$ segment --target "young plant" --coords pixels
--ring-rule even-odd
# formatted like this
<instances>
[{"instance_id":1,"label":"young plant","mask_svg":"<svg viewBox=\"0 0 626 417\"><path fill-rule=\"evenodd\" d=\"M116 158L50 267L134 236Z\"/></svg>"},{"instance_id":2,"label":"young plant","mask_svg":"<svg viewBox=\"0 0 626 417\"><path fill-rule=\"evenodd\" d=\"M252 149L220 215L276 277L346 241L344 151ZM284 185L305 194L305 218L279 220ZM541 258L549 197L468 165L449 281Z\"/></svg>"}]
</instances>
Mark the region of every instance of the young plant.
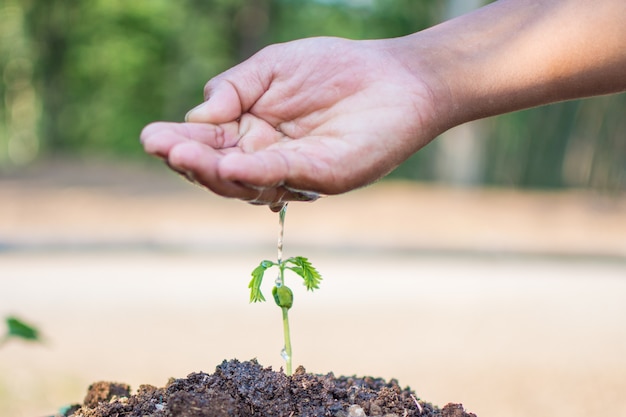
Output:
<instances>
[{"instance_id":1,"label":"young plant","mask_svg":"<svg viewBox=\"0 0 626 417\"><path fill-rule=\"evenodd\" d=\"M4 345L6 342L12 338L16 338L31 341L40 341L40 335L38 330L34 327L25 323L19 319L12 317L7 317L5 320L7 326L7 330L5 334L0 336L0 346Z\"/></svg>"},{"instance_id":2,"label":"young plant","mask_svg":"<svg viewBox=\"0 0 626 417\"><path fill-rule=\"evenodd\" d=\"M265 299L260 288L266 271L270 268L274 267L278 267L278 274L272 292L275 303L282 309L282 315L284 338L284 348L281 354L286 362L286 375L292 375L292 352L288 314L289 309L293 306L293 293L291 289L284 284L284 273L286 269L290 270L302 278L307 289L311 291L318 289L322 278L318 271L312 265L307 258L301 256L291 257L282 261L282 239L286 206L279 212L280 228L278 244L278 257L277 262L266 260L262 261L252 272L252 279L248 286L250 289L250 303L265 301Z\"/></svg>"}]
</instances>

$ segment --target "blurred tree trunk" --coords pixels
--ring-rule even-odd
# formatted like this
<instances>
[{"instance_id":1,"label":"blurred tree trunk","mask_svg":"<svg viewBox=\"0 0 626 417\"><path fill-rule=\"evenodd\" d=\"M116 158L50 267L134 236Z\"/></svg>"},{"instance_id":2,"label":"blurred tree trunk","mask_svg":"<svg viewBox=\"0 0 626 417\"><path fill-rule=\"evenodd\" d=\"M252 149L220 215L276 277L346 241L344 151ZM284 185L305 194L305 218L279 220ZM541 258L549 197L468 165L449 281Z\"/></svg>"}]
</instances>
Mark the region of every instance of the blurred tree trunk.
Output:
<instances>
[{"instance_id":1,"label":"blurred tree trunk","mask_svg":"<svg viewBox=\"0 0 626 417\"><path fill-rule=\"evenodd\" d=\"M28 17L29 30L34 42L34 50L37 58L37 62L35 70L40 83L39 87L42 100L42 120L41 129L44 146L48 149L62 148L63 142L63 133L61 128L62 112L64 108L64 104L71 100L71 93L68 88L67 75L64 70L66 62L69 42L71 38L71 30L76 26L73 18L79 15L79 0L49 0L32 2Z\"/></svg>"},{"instance_id":2,"label":"blurred tree trunk","mask_svg":"<svg viewBox=\"0 0 626 417\"><path fill-rule=\"evenodd\" d=\"M0 7L0 104L0 138L0 170L29 163L37 157L40 145L39 125L40 113L40 100L36 87L36 79L33 69L37 57L32 52L32 41L26 22L27 7L17 0L6 0Z\"/></svg>"},{"instance_id":3,"label":"blurred tree trunk","mask_svg":"<svg viewBox=\"0 0 626 417\"><path fill-rule=\"evenodd\" d=\"M236 37L238 41L238 54L239 60L245 60L264 46L265 46L267 33L270 26L271 13L270 0L257 0L249 2L244 2L235 13L233 25L236 33Z\"/></svg>"}]
</instances>

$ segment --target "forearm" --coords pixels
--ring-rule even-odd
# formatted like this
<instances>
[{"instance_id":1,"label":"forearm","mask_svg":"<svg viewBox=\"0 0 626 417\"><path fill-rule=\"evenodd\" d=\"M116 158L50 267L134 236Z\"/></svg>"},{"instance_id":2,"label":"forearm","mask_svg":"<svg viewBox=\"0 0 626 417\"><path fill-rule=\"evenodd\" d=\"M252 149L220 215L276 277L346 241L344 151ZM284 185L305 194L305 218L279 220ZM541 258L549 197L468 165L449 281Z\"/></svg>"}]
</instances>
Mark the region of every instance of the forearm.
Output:
<instances>
[{"instance_id":1,"label":"forearm","mask_svg":"<svg viewBox=\"0 0 626 417\"><path fill-rule=\"evenodd\" d=\"M589 96L626 91L626 0L501 0L469 14L399 40L412 49L412 57L418 57L421 72L425 64L433 76L433 96L447 120L445 128L471 120L544 104Z\"/></svg>"}]
</instances>

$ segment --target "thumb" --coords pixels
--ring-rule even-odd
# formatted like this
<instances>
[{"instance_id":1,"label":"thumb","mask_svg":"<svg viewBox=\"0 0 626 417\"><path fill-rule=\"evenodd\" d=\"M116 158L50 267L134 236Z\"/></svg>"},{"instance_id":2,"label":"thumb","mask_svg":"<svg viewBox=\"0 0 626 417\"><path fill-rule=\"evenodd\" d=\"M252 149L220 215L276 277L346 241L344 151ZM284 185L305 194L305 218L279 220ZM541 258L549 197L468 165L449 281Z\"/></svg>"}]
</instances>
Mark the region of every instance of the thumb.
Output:
<instances>
[{"instance_id":1,"label":"thumb","mask_svg":"<svg viewBox=\"0 0 626 417\"><path fill-rule=\"evenodd\" d=\"M221 124L233 121L241 117L242 111L241 99L236 88L230 83L225 81L217 84L212 90L206 101L197 106L188 112L185 116L185 122Z\"/></svg>"},{"instance_id":2,"label":"thumb","mask_svg":"<svg viewBox=\"0 0 626 417\"><path fill-rule=\"evenodd\" d=\"M265 92L270 84L272 75L263 64L263 60L258 59L254 56L248 60L210 80L205 87L205 101L188 112L185 117L186 122L221 124L237 120L254 105Z\"/></svg>"}]
</instances>

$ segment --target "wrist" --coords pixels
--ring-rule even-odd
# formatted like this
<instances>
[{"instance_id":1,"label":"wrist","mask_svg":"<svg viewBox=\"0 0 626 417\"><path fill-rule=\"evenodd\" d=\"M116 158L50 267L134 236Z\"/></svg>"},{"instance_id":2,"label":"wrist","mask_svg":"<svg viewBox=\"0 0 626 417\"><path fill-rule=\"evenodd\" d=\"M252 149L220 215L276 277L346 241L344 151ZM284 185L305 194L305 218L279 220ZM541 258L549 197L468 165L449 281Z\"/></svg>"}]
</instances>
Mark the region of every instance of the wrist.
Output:
<instances>
[{"instance_id":1,"label":"wrist","mask_svg":"<svg viewBox=\"0 0 626 417\"><path fill-rule=\"evenodd\" d=\"M599 3L580 1L550 0L501 0L463 16L400 39L403 44L408 65L427 82L433 93L433 103L445 129L468 121L554 102L596 95L626 91L626 79L623 75L626 65L626 55L623 44L626 34L626 28L623 24L624 0L607 0Z\"/></svg>"}]
</instances>

